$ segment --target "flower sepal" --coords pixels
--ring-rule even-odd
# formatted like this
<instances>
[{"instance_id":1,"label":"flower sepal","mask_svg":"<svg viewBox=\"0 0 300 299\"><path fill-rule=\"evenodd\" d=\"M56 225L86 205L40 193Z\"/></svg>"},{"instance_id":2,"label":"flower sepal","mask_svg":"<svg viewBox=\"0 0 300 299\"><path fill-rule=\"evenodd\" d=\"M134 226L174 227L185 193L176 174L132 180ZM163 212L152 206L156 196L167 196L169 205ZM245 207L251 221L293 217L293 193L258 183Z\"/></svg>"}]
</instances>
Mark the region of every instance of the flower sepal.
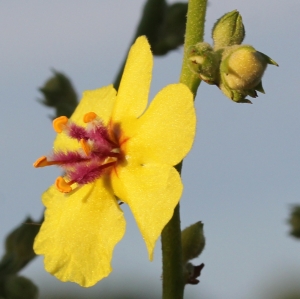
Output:
<instances>
[{"instance_id":1,"label":"flower sepal","mask_svg":"<svg viewBox=\"0 0 300 299\"><path fill-rule=\"evenodd\" d=\"M185 272L184 274L185 284L197 285L200 282L199 279L197 279L201 274L201 272L205 265L202 262L200 265L196 266L191 263L187 263L185 266Z\"/></svg>"},{"instance_id":2,"label":"flower sepal","mask_svg":"<svg viewBox=\"0 0 300 299\"><path fill-rule=\"evenodd\" d=\"M198 75L200 79L211 85L218 85L219 77L219 69L220 61L221 57L220 52L215 52L211 46L208 43L202 42L190 47L188 51L189 66L192 72Z\"/></svg>"}]
</instances>

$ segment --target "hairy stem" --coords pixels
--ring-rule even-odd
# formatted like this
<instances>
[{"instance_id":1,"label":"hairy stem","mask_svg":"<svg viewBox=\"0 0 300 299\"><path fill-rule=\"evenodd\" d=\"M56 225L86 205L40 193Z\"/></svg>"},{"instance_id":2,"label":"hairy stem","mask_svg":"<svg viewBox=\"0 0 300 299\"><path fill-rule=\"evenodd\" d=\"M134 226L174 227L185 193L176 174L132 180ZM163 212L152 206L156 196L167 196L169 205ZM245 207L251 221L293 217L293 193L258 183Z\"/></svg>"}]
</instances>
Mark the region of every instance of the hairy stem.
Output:
<instances>
[{"instance_id":1,"label":"hairy stem","mask_svg":"<svg viewBox=\"0 0 300 299\"><path fill-rule=\"evenodd\" d=\"M165 227L162 233L162 244L163 266L163 299L183 299L185 282L183 275L183 268L181 242L180 213L179 203L174 212L173 217ZM203 41L205 17L207 4L207 0L190 0L188 6L187 22L185 39L183 63L180 78L180 82L188 86L194 95L195 98L197 90L200 83L200 79L190 71L188 66L187 49L191 46ZM181 174L182 162L175 167Z\"/></svg>"},{"instance_id":2,"label":"hairy stem","mask_svg":"<svg viewBox=\"0 0 300 299\"><path fill-rule=\"evenodd\" d=\"M189 0L187 20L186 31L184 46L184 54L182 68L180 78L180 82L188 86L196 97L197 90L201 81L197 75L190 71L188 64L187 50L192 46L199 42L203 42L205 17L206 14L207 0Z\"/></svg>"}]
</instances>

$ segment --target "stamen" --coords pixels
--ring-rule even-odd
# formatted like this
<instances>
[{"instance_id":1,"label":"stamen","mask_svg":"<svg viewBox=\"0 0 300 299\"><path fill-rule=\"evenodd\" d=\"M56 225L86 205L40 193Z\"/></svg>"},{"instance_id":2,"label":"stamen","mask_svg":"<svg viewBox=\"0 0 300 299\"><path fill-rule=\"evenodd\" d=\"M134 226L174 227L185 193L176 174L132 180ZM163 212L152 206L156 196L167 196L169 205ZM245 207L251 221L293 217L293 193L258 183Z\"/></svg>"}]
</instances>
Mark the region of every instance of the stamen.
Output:
<instances>
[{"instance_id":1,"label":"stamen","mask_svg":"<svg viewBox=\"0 0 300 299\"><path fill-rule=\"evenodd\" d=\"M115 161L111 162L105 164L102 164L99 168L99 169L103 169L113 166L115 163Z\"/></svg>"},{"instance_id":2,"label":"stamen","mask_svg":"<svg viewBox=\"0 0 300 299\"><path fill-rule=\"evenodd\" d=\"M86 141L87 140L81 139L80 142L80 144L83 150L88 157L91 152L91 149L89 145Z\"/></svg>"},{"instance_id":3,"label":"stamen","mask_svg":"<svg viewBox=\"0 0 300 299\"><path fill-rule=\"evenodd\" d=\"M97 116L94 112L90 112L85 114L83 119L84 123L88 123L94 120Z\"/></svg>"},{"instance_id":4,"label":"stamen","mask_svg":"<svg viewBox=\"0 0 300 299\"><path fill-rule=\"evenodd\" d=\"M61 116L53 120L53 128L55 132L60 133L62 132L68 121L68 118L65 116Z\"/></svg>"},{"instance_id":5,"label":"stamen","mask_svg":"<svg viewBox=\"0 0 300 299\"><path fill-rule=\"evenodd\" d=\"M43 156L39 158L34 162L33 166L36 168L48 166L61 164L59 163L61 162L51 161L47 161L47 157Z\"/></svg>"},{"instance_id":6,"label":"stamen","mask_svg":"<svg viewBox=\"0 0 300 299\"><path fill-rule=\"evenodd\" d=\"M42 156L32 165L37 168L46 166L55 165L62 167L65 172L66 181L63 177L58 177L55 182L56 188L61 192L68 193L74 190L74 185L79 186L85 185L93 182L109 171L108 168L115 167L116 163L123 158L120 148L118 140L114 142L108 128L95 112L89 112L84 115L83 120L86 125L81 126L64 116L59 117L53 120L53 128L58 133L64 132L69 137L78 141L82 150L54 151L50 157Z\"/></svg>"},{"instance_id":7,"label":"stamen","mask_svg":"<svg viewBox=\"0 0 300 299\"><path fill-rule=\"evenodd\" d=\"M108 158L109 157L119 158L120 156L120 154L118 153L111 152L108 154Z\"/></svg>"},{"instance_id":8,"label":"stamen","mask_svg":"<svg viewBox=\"0 0 300 299\"><path fill-rule=\"evenodd\" d=\"M68 193L72 191L71 185L75 182L69 181L71 182L66 182L62 177L58 177L55 182L55 185L58 190L63 193Z\"/></svg>"}]
</instances>

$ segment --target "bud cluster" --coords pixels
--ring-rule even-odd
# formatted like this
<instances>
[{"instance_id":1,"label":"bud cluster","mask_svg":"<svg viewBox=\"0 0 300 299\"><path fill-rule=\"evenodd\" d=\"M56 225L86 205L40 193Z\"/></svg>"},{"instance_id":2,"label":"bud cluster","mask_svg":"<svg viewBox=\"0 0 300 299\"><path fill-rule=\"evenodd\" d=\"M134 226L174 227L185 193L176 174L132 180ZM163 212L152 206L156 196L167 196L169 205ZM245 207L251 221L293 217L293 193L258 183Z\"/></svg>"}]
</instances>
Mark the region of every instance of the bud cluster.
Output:
<instances>
[{"instance_id":1,"label":"bud cluster","mask_svg":"<svg viewBox=\"0 0 300 299\"><path fill-rule=\"evenodd\" d=\"M257 91L264 93L262 85L262 77L268 64L272 64L278 66L276 62L266 55L258 51L250 45L242 45L245 35L245 31L241 15L235 10L226 14L217 21L213 28L212 35L214 43L213 47L207 43L203 42L197 44L189 48L188 53L190 70L195 73L204 81L209 84L218 86L227 97L236 102L241 103L251 103L251 101L245 97L249 96L253 98L257 98Z\"/></svg>"}]
</instances>

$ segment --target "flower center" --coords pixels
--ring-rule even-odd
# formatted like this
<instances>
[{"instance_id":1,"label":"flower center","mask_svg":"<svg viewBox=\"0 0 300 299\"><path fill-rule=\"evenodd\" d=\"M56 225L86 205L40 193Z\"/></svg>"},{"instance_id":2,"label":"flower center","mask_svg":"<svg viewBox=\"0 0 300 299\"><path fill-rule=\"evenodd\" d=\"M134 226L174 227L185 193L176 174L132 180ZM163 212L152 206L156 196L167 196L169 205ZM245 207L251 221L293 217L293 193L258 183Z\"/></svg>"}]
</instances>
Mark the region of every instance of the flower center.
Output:
<instances>
[{"instance_id":1,"label":"flower center","mask_svg":"<svg viewBox=\"0 0 300 299\"><path fill-rule=\"evenodd\" d=\"M38 159L34 164L34 167L43 167L52 165L56 165L63 168L65 172L65 178L61 177L57 177L55 184L58 190L65 193L71 192L73 184L81 185L91 183L97 179L117 163L117 161L121 158L120 147L118 143L112 140L114 136L110 136L110 132L99 117L94 112L90 112L84 115L83 120L88 125L85 127L80 126L71 121L67 117L62 116L53 120L53 128L58 134L63 132L73 139L75 139L80 143L80 148L75 151L54 151L49 157L43 156Z\"/></svg>"}]
</instances>

